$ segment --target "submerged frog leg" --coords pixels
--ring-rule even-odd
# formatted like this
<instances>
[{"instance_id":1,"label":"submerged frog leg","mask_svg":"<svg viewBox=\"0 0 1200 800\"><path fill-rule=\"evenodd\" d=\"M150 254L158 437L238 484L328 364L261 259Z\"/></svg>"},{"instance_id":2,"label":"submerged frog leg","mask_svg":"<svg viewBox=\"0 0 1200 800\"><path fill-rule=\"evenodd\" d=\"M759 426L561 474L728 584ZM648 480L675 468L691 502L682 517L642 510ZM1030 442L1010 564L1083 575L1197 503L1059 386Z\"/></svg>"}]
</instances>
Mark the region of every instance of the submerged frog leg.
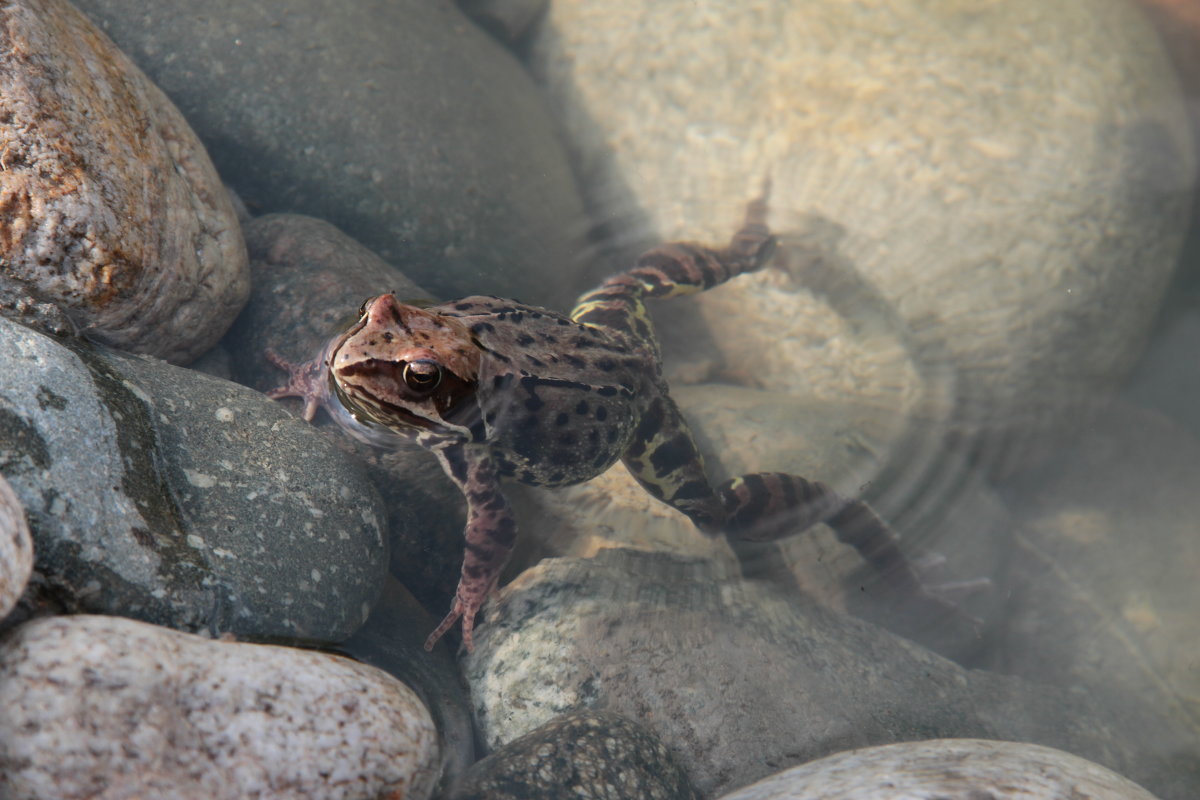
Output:
<instances>
[{"instance_id":1,"label":"submerged frog leg","mask_svg":"<svg viewBox=\"0 0 1200 800\"><path fill-rule=\"evenodd\" d=\"M744 273L756 271L766 265L774 252L777 243L766 223L769 181L764 184L762 196L748 204L743 225L734 235L727 247L717 250L693 243L670 243L655 248L643 254L633 269L610 277L593 290L581 296L571 314L571 319L582 324L595 326L623 335L648 349L657 361L659 355L656 339L644 303L646 298L663 299L700 292L714 287Z\"/></svg>"},{"instance_id":2,"label":"submerged frog leg","mask_svg":"<svg viewBox=\"0 0 1200 800\"><path fill-rule=\"evenodd\" d=\"M466 544L460 579L451 611L426 640L424 647L429 651L461 616L463 642L469 652L473 652L473 629L476 615L494 588L511 552L516 536L516 523L508 502L500 489L498 475L492 461L483 451L456 444L433 449L447 474L459 487L467 501L467 523L464 533Z\"/></svg>"},{"instance_id":3,"label":"submerged frog leg","mask_svg":"<svg viewBox=\"0 0 1200 800\"><path fill-rule=\"evenodd\" d=\"M703 461L687 425L673 400L665 392L650 404L635 429L634 439L622 456L622 460L633 476L650 494L687 515L705 533L718 533L725 520L725 511L705 472Z\"/></svg>"}]
</instances>

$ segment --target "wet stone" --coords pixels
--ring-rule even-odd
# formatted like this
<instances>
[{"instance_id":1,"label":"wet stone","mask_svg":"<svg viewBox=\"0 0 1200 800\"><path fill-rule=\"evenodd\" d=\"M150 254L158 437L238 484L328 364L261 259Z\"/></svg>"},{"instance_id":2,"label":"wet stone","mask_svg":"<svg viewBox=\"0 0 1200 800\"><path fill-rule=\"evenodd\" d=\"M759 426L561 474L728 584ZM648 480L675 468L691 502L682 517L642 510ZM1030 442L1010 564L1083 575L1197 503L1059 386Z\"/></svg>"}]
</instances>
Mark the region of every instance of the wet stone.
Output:
<instances>
[{"instance_id":1,"label":"wet stone","mask_svg":"<svg viewBox=\"0 0 1200 800\"><path fill-rule=\"evenodd\" d=\"M145 357L129 356L82 343L71 349L19 325L0 318L0 465L27 511L37 554L37 567L68 608L129 616L183 629L328 641L342 640L363 622L381 587L387 560L381 503L363 470L277 405L249 389Z\"/></svg>"},{"instance_id":2,"label":"wet stone","mask_svg":"<svg viewBox=\"0 0 1200 800\"><path fill-rule=\"evenodd\" d=\"M970 739L953 739L903 743L840 753L793 768L721 797L720 800L804 800L818 797L822 800L893 800L898 797L931 798L942 800L1057 800L1072 798L1095 800L1155 800L1154 796L1129 780L1097 764L1056 749L1021 743Z\"/></svg>"},{"instance_id":3,"label":"wet stone","mask_svg":"<svg viewBox=\"0 0 1200 800\"><path fill-rule=\"evenodd\" d=\"M1200 441L1185 428L1155 412L1116 401L1075 444L1038 469L1015 476L1001 488L1017 524L1007 616L987 666L1034 680L1062 685L1086 684L1113 709L1158 707L1163 719L1188 726L1191 732L1175 745L1184 753L1200 742L1200 639L1196 634L1200 592L1200 537L1196 536L1200 509Z\"/></svg>"},{"instance_id":4,"label":"wet stone","mask_svg":"<svg viewBox=\"0 0 1200 800\"><path fill-rule=\"evenodd\" d=\"M412 688L428 709L439 733L440 747L439 773L442 777L439 791L453 785L475 760L475 735L470 702L450 648L443 639L430 653L424 650L425 639L442 617L432 617L398 581L390 579L366 623L353 636L336 647L336 651L383 670Z\"/></svg>"},{"instance_id":5,"label":"wet stone","mask_svg":"<svg viewBox=\"0 0 1200 800\"><path fill-rule=\"evenodd\" d=\"M32 572L34 559L32 540L21 503L4 477L0 473L0 620L4 619L13 608L24 591Z\"/></svg>"},{"instance_id":6,"label":"wet stone","mask_svg":"<svg viewBox=\"0 0 1200 800\"><path fill-rule=\"evenodd\" d=\"M638 798L642 800L698 800L698 795L674 757L658 738L644 728L617 714L582 711L564 715L509 743L474 765L452 796L452 800L555 800L568 796L582 800L618 798Z\"/></svg>"},{"instance_id":7,"label":"wet stone","mask_svg":"<svg viewBox=\"0 0 1200 800\"><path fill-rule=\"evenodd\" d=\"M445 298L484 292L543 304L568 302L579 287L571 282L580 269L580 242L587 229L581 200L556 126L536 88L514 57L452 4L407 0L344 7L332 15L322 0L296 0L281 6L253 6L231 0L207 3L201 14L186 0L83 0L79 4L173 100L206 144L219 170L255 212L297 212L328 220Z\"/></svg>"},{"instance_id":8,"label":"wet stone","mask_svg":"<svg viewBox=\"0 0 1200 800\"><path fill-rule=\"evenodd\" d=\"M300 214L270 214L252 220L245 227L255 289L248 304L222 343L230 354L235 380L264 392L282 385L287 375L265 358L268 349L297 364L316 357L330 340L353 324L364 301L387 291L412 302L431 298L431 294L368 249L327 222ZM435 458L418 446L388 438L386 450L372 447L353 439L333 424L325 412L318 413L314 423L331 443L365 464L387 510L392 571L426 605L440 609L451 603L462 561L463 504L460 491L446 478ZM296 399L279 400L279 406L299 415L303 406Z\"/></svg>"},{"instance_id":9,"label":"wet stone","mask_svg":"<svg viewBox=\"0 0 1200 800\"><path fill-rule=\"evenodd\" d=\"M711 797L770 775L778 769L849 749L920 738L999 738L1057 747L1106 765L1172 800L1194 797L1200 778L1172 755L1186 730L1151 705L1128 704L1116 715L1085 690L1053 687L962 667L871 625L749 581L705 562L625 550L606 550L590 559L550 559L527 571L497 594L475 634L476 652L463 661L482 737L489 747L498 748L566 712L583 708L602 709L641 721L675 753L698 791Z\"/></svg>"},{"instance_id":10,"label":"wet stone","mask_svg":"<svg viewBox=\"0 0 1200 800\"><path fill-rule=\"evenodd\" d=\"M917 363L941 367L941 380L925 408L969 435L985 434L996 466L1021 461L1047 443L1044 432L1079 425L1092 397L1119 382L1140 352L1186 234L1195 156L1182 95L1160 41L1133 2L1109 0L1081 5L1022 0L969 8L956 3L791 3L768 0L707 6L701 24L692 0L642 0L617 5L566 0L552 3L529 47L530 68L545 89L571 140L582 187L599 220L620 221L614 243L624 264L648 243L681 239L720 242L766 173L772 177L771 224L783 236L777 264L791 260L809 289L838 300L864 289L878 297L911 338ZM701 316L718 327L707 341L733 363L761 376L788 372L769 363L776 353L798 350L781 330L809 309L808 298L796 292L794 316L773 313L779 296L765 274L696 298ZM833 248L817 253L825 263L799 259L793 236L815 214L841 233ZM835 361L845 337L814 341Z\"/></svg>"},{"instance_id":11,"label":"wet stone","mask_svg":"<svg viewBox=\"0 0 1200 800\"><path fill-rule=\"evenodd\" d=\"M113 346L185 364L205 351L226 331L249 292L245 250L233 207L204 149L177 109L91 22L65 0L19 0L0 7L0 208L4 208L4 233L0 238L0 311L56 333L73 328ZM67 325L50 308L70 319Z\"/></svg>"},{"instance_id":12,"label":"wet stone","mask_svg":"<svg viewBox=\"0 0 1200 800\"><path fill-rule=\"evenodd\" d=\"M437 733L425 707L407 686L377 669L326 653L202 638L127 619L86 616L46 618L22 625L0 642L0 796L36 800L91 797L166 797L190 800L259 797L347 800L366 797L429 798L436 778Z\"/></svg>"}]
</instances>

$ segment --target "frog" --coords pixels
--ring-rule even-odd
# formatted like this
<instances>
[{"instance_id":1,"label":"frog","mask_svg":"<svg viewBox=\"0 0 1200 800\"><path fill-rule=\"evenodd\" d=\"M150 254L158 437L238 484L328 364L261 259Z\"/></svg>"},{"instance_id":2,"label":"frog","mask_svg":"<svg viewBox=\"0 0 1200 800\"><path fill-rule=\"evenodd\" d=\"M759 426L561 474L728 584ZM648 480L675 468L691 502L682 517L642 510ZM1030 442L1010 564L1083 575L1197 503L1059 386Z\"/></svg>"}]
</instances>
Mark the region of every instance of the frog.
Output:
<instances>
[{"instance_id":1,"label":"frog","mask_svg":"<svg viewBox=\"0 0 1200 800\"><path fill-rule=\"evenodd\" d=\"M404 302L393 293L383 293L364 302L355 321L310 362L295 365L270 352L267 357L290 374L287 383L267 393L271 398L302 397L307 421L323 407L351 434L378 447L395 438L411 441L433 454L464 497L467 513L460 578L450 610L424 642L428 651L461 620L461 641L473 653L476 617L496 586L517 538L517 524L502 485L508 480L550 489L590 480L621 461L647 493L686 515L704 534L765 542L824 523L904 592L941 610L957 608L928 586L900 546L898 535L864 500L845 497L823 482L779 472L751 473L713 486L691 430L671 396L647 302L702 292L769 265L778 243L767 222L770 182L766 181L759 196L747 203L742 224L723 248L687 242L665 243L642 254L631 269L612 276L581 296L569 314L490 295L469 296L438 304Z\"/></svg>"}]
</instances>

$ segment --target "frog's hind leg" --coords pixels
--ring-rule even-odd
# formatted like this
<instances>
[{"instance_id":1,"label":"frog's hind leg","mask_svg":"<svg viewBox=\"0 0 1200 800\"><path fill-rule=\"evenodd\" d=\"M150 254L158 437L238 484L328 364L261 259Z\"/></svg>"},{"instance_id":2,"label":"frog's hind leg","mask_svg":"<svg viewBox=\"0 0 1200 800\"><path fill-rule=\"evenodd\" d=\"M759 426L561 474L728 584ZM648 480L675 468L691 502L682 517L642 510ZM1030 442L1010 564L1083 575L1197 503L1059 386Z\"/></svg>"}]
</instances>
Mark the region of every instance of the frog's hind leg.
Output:
<instances>
[{"instance_id":1,"label":"frog's hind leg","mask_svg":"<svg viewBox=\"0 0 1200 800\"><path fill-rule=\"evenodd\" d=\"M633 269L610 277L595 289L580 297L571 315L572 320L625 334L657 352L653 330L644 305L645 298L662 299L704 291L741 274L758 270L767 264L777 244L766 223L769 181L765 181L762 196L748 204L744 222L724 249L715 249L692 243L680 242L662 245L642 254Z\"/></svg>"},{"instance_id":2,"label":"frog's hind leg","mask_svg":"<svg viewBox=\"0 0 1200 800\"><path fill-rule=\"evenodd\" d=\"M916 565L901 548L899 536L866 502L842 496L826 484L790 474L772 472L748 474L728 481L717 488L725 519L725 530L728 535L750 541L769 541L801 532L818 523L823 523L832 529L840 541L853 547L878 574L884 577L888 590L915 609L940 618L953 618L977 628L979 621L965 614L958 605L943 596L923 579Z\"/></svg>"},{"instance_id":3,"label":"frog's hind leg","mask_svg":"<svg viewBox=\"0 0 1200 800\"><path fill-rule=\"evenodd\" d=\"M721 501L707 478L702 458L686 423L672 399L664 392L650 403L636 427L632 442L623 455L622 460L633 476L652 496L686 514L705 533L718 533L725 518Z\"/></svg>"}]
</instances>

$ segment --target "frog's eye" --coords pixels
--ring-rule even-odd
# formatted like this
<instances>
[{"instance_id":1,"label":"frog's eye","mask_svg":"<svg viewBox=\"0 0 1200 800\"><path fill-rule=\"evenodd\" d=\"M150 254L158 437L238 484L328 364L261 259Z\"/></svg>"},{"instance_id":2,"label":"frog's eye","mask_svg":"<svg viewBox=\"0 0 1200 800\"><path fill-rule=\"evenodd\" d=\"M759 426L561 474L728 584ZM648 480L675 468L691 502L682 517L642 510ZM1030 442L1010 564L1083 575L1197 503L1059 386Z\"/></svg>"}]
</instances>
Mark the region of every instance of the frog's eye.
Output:
<instances>
[{"instance_id":1,"label":"frog's eye","mask_svg":"<svg viewBox=\"0 0 1200 800\"><path fill-rule=\"evenodd\" d=\"M404 364L402 376L408 388L417 393L430 393L440 384L442 377L442 366L436 362L431 360L418 360Z\"/></svg>"}]
</instances>

